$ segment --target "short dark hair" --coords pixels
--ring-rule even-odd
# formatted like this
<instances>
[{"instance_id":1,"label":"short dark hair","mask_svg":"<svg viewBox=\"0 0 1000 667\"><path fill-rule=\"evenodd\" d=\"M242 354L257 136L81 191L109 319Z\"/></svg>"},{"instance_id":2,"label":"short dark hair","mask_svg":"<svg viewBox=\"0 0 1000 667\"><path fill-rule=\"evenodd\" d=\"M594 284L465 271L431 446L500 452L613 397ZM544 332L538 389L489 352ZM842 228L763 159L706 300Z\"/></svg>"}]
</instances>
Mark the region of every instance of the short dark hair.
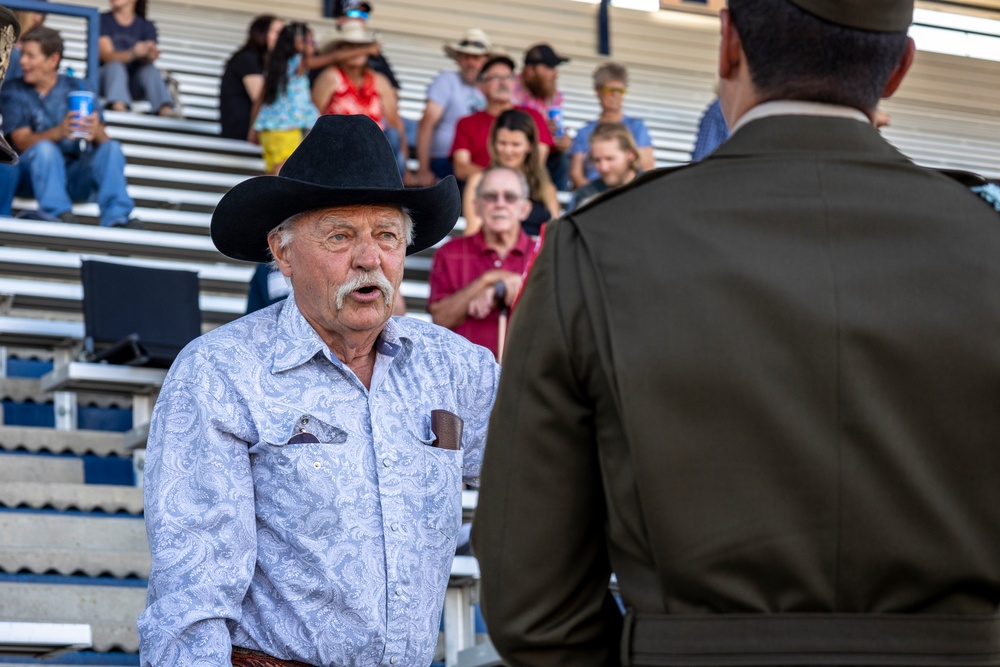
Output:
<instances>
[{"instance_id":1,"label":"short dark hair","mask_svg":"<svg viewBox=\"0 0 1000 667\"><path fill-rule=\"evenodd\" d=\"M44 56L48 57L54 54L58 54L62 59L64 48L63 41L58 31L44 27L37 27L22 35L21 40L22 43L35 42L39 44L40 49Z\"/></svg>"},{"instance_id":2,"label":"short dark hair","mask_svg":"<svg viewBox=\"0 0 1000 667\"><path fill-rule=\"evenodd\" d=\"M751 79L758 92L770 99L787 99L823 102L870 110L875 108L892 71L899 62L906 47L906 32L875 32L850 28L828 22L801 9L787 0L729 0L729 11L747 57Z\"/></svg>"}]
</instances>

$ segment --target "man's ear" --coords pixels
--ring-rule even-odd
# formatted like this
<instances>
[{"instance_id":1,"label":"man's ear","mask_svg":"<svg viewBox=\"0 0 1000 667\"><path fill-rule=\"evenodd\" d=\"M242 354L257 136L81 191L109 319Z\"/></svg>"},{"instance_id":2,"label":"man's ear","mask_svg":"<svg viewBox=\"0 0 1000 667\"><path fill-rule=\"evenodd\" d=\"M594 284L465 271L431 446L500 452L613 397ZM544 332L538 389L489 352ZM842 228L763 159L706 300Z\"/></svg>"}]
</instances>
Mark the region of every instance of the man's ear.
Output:
<instances>
[{"instance_id":1,"label":"man's ear","mask_svg":"<svg viewBox=\"0 0 1000 667\"><path fill-rule=\"evenodd\" d=\"M902 82L914 61L915 55L915 42L911 37L907 37L907 43L899 62L893 70L881 94L881 98L887 98L894 94Z\"/></svg>"},{"instance_id":2,"label":"man's ear","mask_svg":"<svg viewBox=\"0 0 1000 667\"><path fill-rule=\"evenodd\" d=\"M722 9L720 16L721 21L718 72L720 79L726 79L731 78L743 60L743 54L741 41L728 9Z\"/></svg>"},{"instance_id":3,"label":"man's ear","mask_svg":"<svg viewBox=\"0 0 1000 667\"><path fill-rule=\"evenodd\" d=\"M267 238L269 248L278 268L284 276L290 278L292 274L291 266L288 257L290 245L282 247L280 243L280 235L276 234L269 234Z\"/></svg>"}]
</instances>

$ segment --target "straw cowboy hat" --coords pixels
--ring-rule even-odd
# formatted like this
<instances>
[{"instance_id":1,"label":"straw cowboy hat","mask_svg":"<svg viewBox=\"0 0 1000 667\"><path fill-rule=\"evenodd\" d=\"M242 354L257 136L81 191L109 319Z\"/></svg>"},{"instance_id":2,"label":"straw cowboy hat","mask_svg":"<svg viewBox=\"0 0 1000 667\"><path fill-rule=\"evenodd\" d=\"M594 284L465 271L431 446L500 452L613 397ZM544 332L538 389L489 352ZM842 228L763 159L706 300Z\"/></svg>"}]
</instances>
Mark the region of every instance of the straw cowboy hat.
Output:
<instances>
[{"instance_id":1,"label":"straw cowboy hat","mask_svg":"<svg viewBox=\"0 0 1000 667\"><path fill-rule=\"evenodd\" d=\"M293 215L321 208L358 205L385 205L405 207L413 220L414 242L406 248L408 255L432 246L445 237L453 229L461 210L461 198L454 176L449 176L433 186L421 188L405 188L400 177L395 155L381 128L367 116L326 115L320 117L314 127L286 162L277 176L261 176L249 179L235 186L222 198L212 216L210 237L223 254L236 259L264 263L270 260L267 236L272 229Z\"/></svg>"},{"instance_id":2,"label":"straw cowboy hat","mask_svg":"<svg viewBox=\"0 0 1000 667\"><path fill-rule=\"evenodd\" d=\"M444 50L447 55L455 60L459 54L480 55L489 55L492 51L492 45L486 33L482 30L478 28L469 28L462 40L454 43L444 45Z\"/></svg>"},{"instance_id":3,"label":"straw cowboy hat","mask_svg":"<svg viewBox=\"0 0 1000 667\"><path fill-rule=\"evenodd\" d=\"M377 42L377 36L375 32L367 28L364 22L360 21L350 21L343 24L339 29L338 33L333 37L325 48L335 49L342 45L348 45L371 44Z\"/></svg>"}]
</instances>

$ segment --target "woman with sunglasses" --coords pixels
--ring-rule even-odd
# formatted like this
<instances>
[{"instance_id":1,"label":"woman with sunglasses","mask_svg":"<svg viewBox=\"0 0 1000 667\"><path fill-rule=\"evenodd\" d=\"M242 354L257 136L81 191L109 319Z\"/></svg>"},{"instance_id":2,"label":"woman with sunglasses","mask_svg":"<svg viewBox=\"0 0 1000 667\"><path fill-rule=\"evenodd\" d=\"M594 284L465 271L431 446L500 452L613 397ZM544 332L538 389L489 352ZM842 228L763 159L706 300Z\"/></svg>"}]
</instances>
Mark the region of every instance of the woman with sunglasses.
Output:
<instances>
[{"instance_id":1,"label":"woman with sunglasses","mask_svg":"<svg viewBox=\"0 0 1000 667\"><path fill-rule=\"evenodd\" d=\"M488 147L491 156L490 167L500 166L519 171L525 175L529 186L531 207L528 217L521 223L524 230L532 236L539 236L542 224L561 214L556 191L540 154L537 127L533 118L527 112L517 109L510 109L500 114L494 122L490 132ZM463 214L466 220L465 236L478 234L482 224L475 207L475 193L481 177L481 172L470 176L466 183L463 198Z\"/></svg>"},{"instance_id":2,"label":"woman with sunglasses","mask_svg":"<svg viewBox=\"0 0 1000 667\"><path fill-rule=\"evenodd\" d=\"M626 115L623 110L624 97L627 91L628 73L625 67L617 63L609 62L598 67L593 74L594 88L601 107L600 116L580 129L576 135L570 151L570 176L575 188L580 188L601 176L588 158L590 147L590 135L599 123L620 123L625 125L631 133L637 144L642 171L651 170L654 166L653 145L648 131L642 119Z\"/></svg>"}]
</instances>

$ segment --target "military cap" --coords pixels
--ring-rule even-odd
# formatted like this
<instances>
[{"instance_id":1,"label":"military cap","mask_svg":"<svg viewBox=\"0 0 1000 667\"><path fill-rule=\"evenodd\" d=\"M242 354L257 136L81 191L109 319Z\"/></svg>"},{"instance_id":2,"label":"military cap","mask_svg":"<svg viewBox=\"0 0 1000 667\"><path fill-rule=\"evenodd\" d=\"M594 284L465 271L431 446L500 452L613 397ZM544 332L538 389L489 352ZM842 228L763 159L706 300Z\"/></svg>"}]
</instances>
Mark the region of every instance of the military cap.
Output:
<instances>
[{"instance_id":1,"label":"military cap","mask_svg":"<svg viewBox=\"0 0 1000 667\"><path fill-rule=\"evenodd\" d=\"M0 87L9 64L13 47L20 35L20 26L14 15L7 9L0 5ZM11 164L17 162L17 155L6 142L2 135L0 135L0 163Z\"/></svg>"},{"instance_id":2,"label":"military cap","mask_svg":"<svg viewBox=\"0 0 1000 667\"><path fill-rule=\"evenodd\" d=\"M850 28L879 32L904 32L912 22L914 0L788 0L798 7L811 14L827 21Z\"/></svg>"}]
</instances>

